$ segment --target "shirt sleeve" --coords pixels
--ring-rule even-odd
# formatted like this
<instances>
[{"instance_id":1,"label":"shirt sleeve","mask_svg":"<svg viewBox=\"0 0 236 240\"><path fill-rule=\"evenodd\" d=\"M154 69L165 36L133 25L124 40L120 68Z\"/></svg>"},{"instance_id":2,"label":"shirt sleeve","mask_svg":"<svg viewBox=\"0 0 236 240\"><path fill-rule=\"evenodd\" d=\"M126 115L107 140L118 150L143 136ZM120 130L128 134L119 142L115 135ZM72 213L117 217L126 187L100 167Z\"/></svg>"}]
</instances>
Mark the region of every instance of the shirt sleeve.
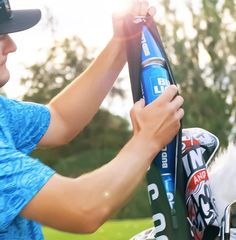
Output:
<instances>
[{"instance_id":1,"label":"shirt sleeve","mask_svg":"<svg viewBox=\"0 0 236 240\"><path fill-rule=\"evenodd\" d=\"M22 152L28 154L32 152L47 130L50 122L50 112L48 108L44 105L35 103L18 101L16 100L7 100L5 104L6 111L8 115L8 123L14 143L15 147Z\"/></svg>"},{"instance_id":2,"label":"shirt sleeve","mask_svg":"<svg viewBox=\"0 0 236 240\"><path fill-rule=\"evenodd\" d=\"M0 214L0 231L6 229L19 214L21 211L46 183L55 172L51 169L42 163L38 160L30 157L14 149L9 148L0 149Z\"/></svg>"}]
</instances>

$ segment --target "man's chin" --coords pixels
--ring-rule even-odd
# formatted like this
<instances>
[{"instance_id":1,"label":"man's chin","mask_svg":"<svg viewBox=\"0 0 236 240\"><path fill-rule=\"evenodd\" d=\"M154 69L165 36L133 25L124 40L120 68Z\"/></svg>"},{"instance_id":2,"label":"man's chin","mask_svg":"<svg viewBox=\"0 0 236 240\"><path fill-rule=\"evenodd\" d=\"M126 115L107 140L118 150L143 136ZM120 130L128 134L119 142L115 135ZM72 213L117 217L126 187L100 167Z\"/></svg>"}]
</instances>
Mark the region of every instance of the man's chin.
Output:
<instances>
[{"instance_id":1,"label":"man's chin","mask_svg":"<svg viewBox=\"0 0 236 240\"><path fill-rule=\"evenodd\" d=\"M9 80L9 78L2 80L1 78L0 82L0 88L2 88Z\"/></svg>"}]
</instances>

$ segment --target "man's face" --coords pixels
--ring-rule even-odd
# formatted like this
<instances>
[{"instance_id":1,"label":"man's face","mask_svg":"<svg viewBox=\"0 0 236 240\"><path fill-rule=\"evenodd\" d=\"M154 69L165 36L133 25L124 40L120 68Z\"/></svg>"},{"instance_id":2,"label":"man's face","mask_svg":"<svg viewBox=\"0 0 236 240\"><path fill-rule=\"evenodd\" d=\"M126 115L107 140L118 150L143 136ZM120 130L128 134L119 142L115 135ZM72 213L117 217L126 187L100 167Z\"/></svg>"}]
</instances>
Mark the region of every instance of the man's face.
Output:
<instances>
[{"instance_id":1,"label":"man's face","mask_svg":"<svg viewBox=\"0 0 236 240\"><path fill-rule=\"evenodd\" d=\"M7 34L5 35L0 35L0 87L4 86L8 81L10 77L10 74L6 66L7 57L9 53L17 51L16 50L16 46L13 40Z\"/></svg>"}]
</instances>

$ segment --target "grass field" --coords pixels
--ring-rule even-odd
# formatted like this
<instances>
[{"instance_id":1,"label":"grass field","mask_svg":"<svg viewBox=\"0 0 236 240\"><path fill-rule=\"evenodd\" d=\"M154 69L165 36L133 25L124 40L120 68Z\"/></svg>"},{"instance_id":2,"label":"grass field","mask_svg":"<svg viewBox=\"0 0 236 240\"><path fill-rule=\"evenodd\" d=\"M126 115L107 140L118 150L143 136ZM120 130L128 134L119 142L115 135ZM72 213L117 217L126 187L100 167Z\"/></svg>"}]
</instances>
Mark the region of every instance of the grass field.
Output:
<instances>
[{"instance_id":1,"label":"grass field","mask_svg":"<svg viewBox=\"0 0 236 240\"><path fill-rule=\"evenodd\" d=\"M103 225L96 233L88 235L84 235L70 234L58 231L48 228L43 228L44 236L45 236L45 240L127 240L138 233L148 228L152 227L152 224L151 219L136 219L138 220L133 219L131 220L118 220L110 221Z\"/></svg>"}]
</instances>

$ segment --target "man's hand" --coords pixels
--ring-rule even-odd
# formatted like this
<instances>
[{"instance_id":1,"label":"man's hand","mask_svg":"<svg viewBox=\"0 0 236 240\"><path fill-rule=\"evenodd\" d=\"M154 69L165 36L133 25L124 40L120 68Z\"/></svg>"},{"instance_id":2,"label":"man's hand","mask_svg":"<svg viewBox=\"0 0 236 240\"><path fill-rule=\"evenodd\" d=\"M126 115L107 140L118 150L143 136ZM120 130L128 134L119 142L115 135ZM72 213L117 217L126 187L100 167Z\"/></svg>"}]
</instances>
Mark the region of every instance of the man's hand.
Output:
<instances>
[{"instance_id":1,"label":"man's hand","mask_svg":"<svg viewBox=\"0 0 236 240\"><path fill-rule=\"evenodd\" d=\"M134 17L139 16L148 16L146 15L154 16L156 12L156 10L153 6L149 6L149 5L148 1L144 0L134 0L130 1L127 1L127 4L129 4L129 6L126 11L120 12L115 12L113 15L113 22L114 38L118 40L124 40L123 23L125 16L130 15Z\"/></svg>"},{"instance_id":2,"label":"man's hand","mask_svg":"<svg viewBox=\"0 0 236 240\"><path fill-rule=\"evenodd\" d=\"M154 149L154 151L159 151L171 141L177 133L180 127L180 121L184 115L184 111L181 107L184 101L182 97L177 95L177 86L171 85L162 95L150 104L144 107L144 101L143 99L135 103L135 104L131 111L131 120L133 125L134 131L134 136L140 136L151 145Z\"/></svg>"}]
</instances>

